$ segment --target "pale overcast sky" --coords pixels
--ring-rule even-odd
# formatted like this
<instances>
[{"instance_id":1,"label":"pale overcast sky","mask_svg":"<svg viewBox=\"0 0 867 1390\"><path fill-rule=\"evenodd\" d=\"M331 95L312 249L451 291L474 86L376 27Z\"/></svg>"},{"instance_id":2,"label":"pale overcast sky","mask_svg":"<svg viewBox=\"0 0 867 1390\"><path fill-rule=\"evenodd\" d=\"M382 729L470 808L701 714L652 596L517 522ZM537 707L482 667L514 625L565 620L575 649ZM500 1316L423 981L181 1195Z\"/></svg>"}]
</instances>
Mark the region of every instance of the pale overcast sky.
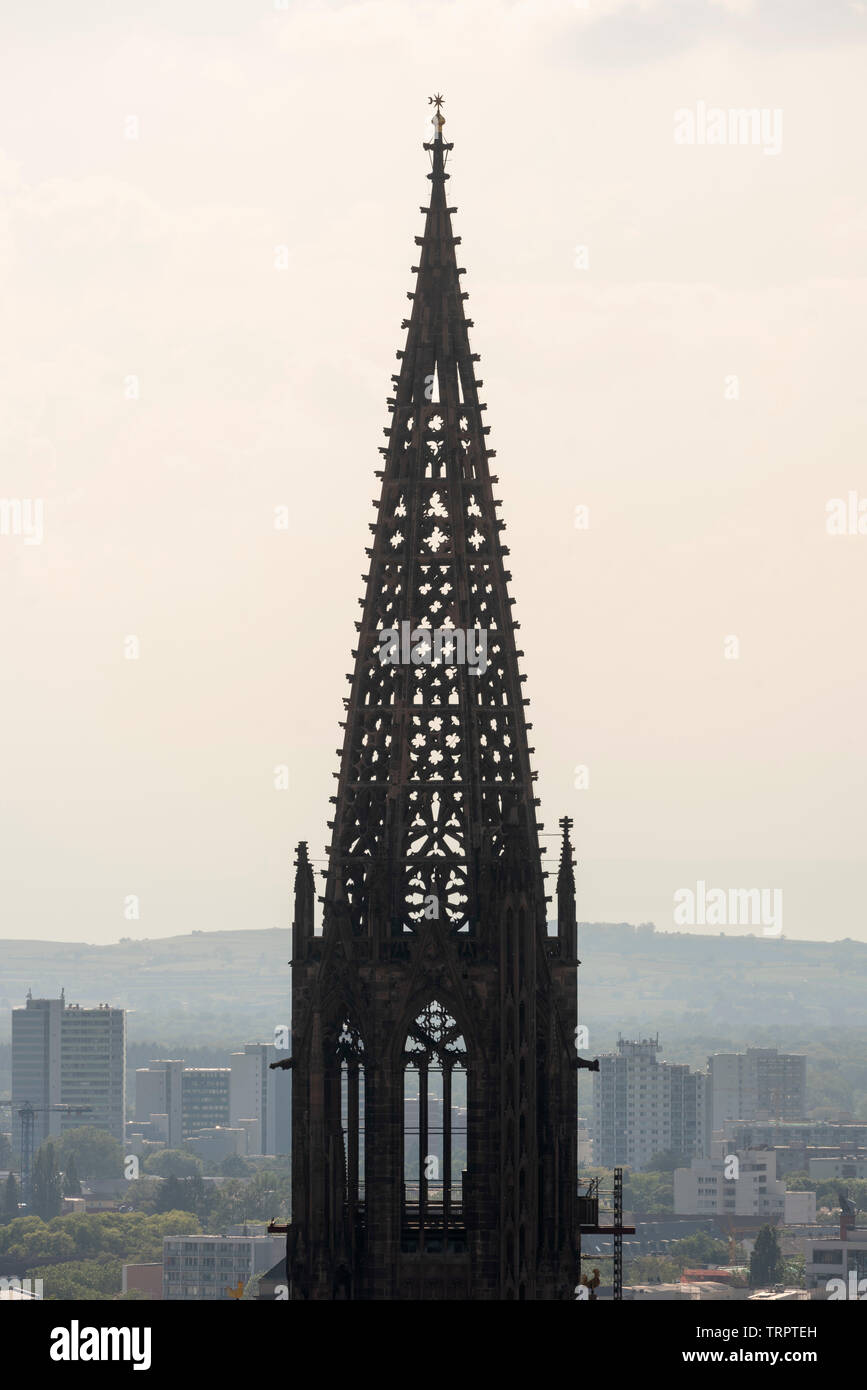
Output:
<instances>
[{"instance_id":1,"label":"pale overcast sky","mask_svg":"<svg viewBox=\"0 0 867 1390\"><path fill-rule=\"evenodd\" d=\"M322 857L383 427L428 185L429 93L444 92L453 202L503 505L546 830L567 812L576 819L580 919L673 922L674 893L690 886L783 889L785 936L867 939L864 903L867 534L827 533L828 501L867 499L867 316L865 164L867 4L837 0L458 0L334 4L237 0L18 3L0 17L1 500L44 500L42 543L28 544L8 507L0 554L3 708L0 936L90 940L288 924L294 842ZM714 108L764 111L775 145L697 143ZM675 142L676 122L694 122L696 144ZM274 530L275 507L291 506L289 532ZM289 765L290 789L274 789L277 765ZM123 916L129 895L139 898L139 920Z\"/></svg>"}]
</instances>

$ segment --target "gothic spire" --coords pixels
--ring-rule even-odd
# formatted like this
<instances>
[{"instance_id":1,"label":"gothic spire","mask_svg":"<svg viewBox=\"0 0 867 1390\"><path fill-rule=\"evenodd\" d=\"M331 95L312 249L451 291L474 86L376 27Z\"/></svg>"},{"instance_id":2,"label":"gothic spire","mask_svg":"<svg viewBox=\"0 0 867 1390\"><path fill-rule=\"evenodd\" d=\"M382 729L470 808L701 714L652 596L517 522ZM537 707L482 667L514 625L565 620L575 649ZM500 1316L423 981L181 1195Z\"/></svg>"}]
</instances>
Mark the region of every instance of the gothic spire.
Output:
<instances>
[{"instance_id":1,"label":"gothic spire","mask_svg":"<svg viewBox=\"0 0 867 1390\"><path fill-rule=\"evenodd\" d=\"M342 883L355 933L400 935L420 924L425 899L436 893L432 870L439 863L447 896L441 914L454 930L468 929L477 918L477 889L484 858L502 854L504 822L514 818L524 864L539 904L544 898L525 716L505 561L494 485L476 368L479 355L471 351L457 248L446 192L446 159L454 146L443 139L442 96L433 97L435 137L424 146L431 159L431 190L410 299L412 308L388 406L391 414L371 549L350 690L326 879L326 931L330 904ZM383 882L388 882L387 924L371 922L371 891L381 900Z\"/></svg>"}]
</instances>

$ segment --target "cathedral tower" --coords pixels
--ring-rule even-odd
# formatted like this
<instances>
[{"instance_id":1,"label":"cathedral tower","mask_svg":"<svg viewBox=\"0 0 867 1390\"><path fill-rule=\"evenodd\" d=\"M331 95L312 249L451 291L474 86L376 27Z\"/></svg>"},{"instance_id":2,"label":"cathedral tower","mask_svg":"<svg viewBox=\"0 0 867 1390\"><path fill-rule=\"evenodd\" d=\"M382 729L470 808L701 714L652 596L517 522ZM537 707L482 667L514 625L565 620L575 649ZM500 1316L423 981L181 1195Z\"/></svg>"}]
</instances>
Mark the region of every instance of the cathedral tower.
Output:
<instances>
[{"instance_id":1,"label":"cathedral tower","mask_svg":"<svg viewBox=\"0 0 867 1390\"><path fill-rule=\"evenodd\" d=\"M441 97L435 107L425 222L393 393L357 631L325 877L321 935L314 930L315 883L305 843L297 850L292 964L293 1202L286 1265L293 1299L571 1299L578 1278L575 886L567 820L557 883L557 932L549 933L526 715L507 560L480 388L452 226Z\"/></svg>"}]
</instances>

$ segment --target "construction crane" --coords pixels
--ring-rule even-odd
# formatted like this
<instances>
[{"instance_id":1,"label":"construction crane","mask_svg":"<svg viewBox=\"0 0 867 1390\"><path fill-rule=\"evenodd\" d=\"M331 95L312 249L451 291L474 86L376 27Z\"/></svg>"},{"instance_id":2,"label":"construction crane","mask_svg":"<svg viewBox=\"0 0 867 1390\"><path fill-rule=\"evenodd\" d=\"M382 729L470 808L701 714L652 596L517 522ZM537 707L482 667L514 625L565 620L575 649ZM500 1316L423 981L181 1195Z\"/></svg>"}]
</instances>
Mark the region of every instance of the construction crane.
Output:
<instances>
[{"instance_id":1,"label":"construction crane","mask_svg":"<svg viewBox=\"0 0 867 1390\"><path fill-rule=\"evenodd\" d=\"M34 1107L29 1101L17 1109L21 1125L21 1193L24 1207L29 1211L31 1199L34 1137L34 1117L36 1113L57 1112L65 1114L83 1114L92 1112L92 1106L81 1106L59 1103Z\"/></svg>"}]
</instances>

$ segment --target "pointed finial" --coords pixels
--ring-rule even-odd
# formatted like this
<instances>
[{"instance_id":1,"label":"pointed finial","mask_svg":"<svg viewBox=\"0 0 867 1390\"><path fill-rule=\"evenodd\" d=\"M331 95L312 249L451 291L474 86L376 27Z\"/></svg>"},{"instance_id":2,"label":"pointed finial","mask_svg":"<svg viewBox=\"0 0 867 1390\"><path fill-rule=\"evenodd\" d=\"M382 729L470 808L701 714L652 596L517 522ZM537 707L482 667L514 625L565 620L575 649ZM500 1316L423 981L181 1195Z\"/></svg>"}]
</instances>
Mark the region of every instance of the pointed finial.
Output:
<instances>
[{"instance_id":1,"label":"pointed finial","mask_svg":"<svg viewBox=\"0 0 867 1390\"><path fill-rule=\"evenodd\" d=\"M560 867L561 873L565 871L570 873L573 866L570 832L574 824L572 818L565 816L558 821L562 831Z\"/></svg>"},{"instance_id":2,"label":"pointed finial","mask_svg":"<svg viewBox=\"0 0 867 1390\"><path fill-rule=\"evenodd\" d=\"M445 123L445 117L442 115L441 108L444 103L444 97L440 94L429 97L429 104L434 104L436 109L431 122L435 127L435 138L441 139L442 135L442 128Z\"/></svg>"}]
</instances>

